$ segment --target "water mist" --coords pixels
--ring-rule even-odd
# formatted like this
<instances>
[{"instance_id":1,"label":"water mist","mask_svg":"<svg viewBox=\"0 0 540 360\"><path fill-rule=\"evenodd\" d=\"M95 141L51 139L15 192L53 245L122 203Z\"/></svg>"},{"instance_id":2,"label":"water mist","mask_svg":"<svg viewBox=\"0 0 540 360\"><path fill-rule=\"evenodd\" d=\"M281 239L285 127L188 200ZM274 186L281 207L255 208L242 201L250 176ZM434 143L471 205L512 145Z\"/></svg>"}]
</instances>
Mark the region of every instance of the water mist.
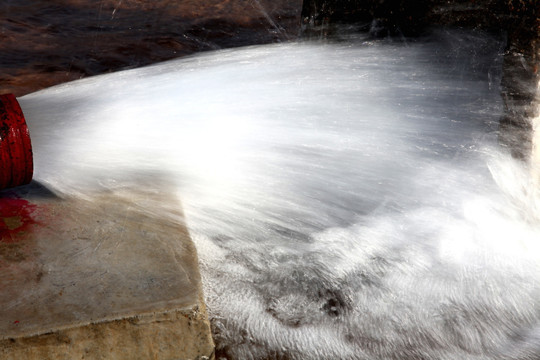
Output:
<instances>
[{"instance_id":1,"label":"water mist","mask_svg":"<svg viewBox=\"0 0 540 360\"><path fill-rule=\"evenodd\" d=\"M219 358L240 359L537 359L540 353L540 229L538 201L526 166L512 159L497 143L498 120L503 109L499 93L503 41L479 32L441 31L416 42L372 41L359 37L323 42L299 42L217 51L148 67L95 77L51 88L19 99L29 126L35 152L35 178L61 195L92 197L94 190L131 185L144 177L146 187L159 186L148 179L167 179L182 202L188 227L198 249L205 292ZM159 205L148 212L167 213Z\"/></svg>"}]
</instances>

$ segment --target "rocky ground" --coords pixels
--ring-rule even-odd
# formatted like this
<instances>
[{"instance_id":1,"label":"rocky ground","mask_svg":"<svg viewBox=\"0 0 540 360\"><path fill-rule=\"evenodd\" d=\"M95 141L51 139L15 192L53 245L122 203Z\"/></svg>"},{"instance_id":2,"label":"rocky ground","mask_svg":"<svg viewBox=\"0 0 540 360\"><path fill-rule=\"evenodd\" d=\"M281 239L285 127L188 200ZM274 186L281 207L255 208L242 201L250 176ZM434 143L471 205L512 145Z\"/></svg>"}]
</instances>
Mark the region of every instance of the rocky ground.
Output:
<instances>
[{"instance_id":1,"label":"rocky ground","mask_svg":"<svg viewBox=\"0 0 540 360\"><path fill-rule=\"evenodd\" d=\"M147 65L200 51L270 42L285 41L298 35L300 23L301 1L269 0L248 0L244 1L220 0L205 1L191 0L178 1L168 0L102 0L98 2L87 0L7 0L0 3L0 93L12 93L19 96L60 83L98 74Z\"/></svg>"}]
</instances>

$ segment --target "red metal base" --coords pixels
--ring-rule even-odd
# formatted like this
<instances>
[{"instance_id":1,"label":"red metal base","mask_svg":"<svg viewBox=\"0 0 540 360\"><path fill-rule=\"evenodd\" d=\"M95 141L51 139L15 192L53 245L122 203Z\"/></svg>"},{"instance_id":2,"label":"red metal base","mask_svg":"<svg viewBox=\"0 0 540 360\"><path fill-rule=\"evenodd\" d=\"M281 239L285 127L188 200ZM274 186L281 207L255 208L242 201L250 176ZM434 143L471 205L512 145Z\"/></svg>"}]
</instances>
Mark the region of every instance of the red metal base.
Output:
<instances>
[{"instance_id":1,"label":"red metal base","mask_svg":"<svg viewBox=\"0 0 540 360\"><path fill-rule=\"evenodd\" d=\"M29 133L22 110L14 95L10 94L0 95L0 190L6 188L13 187L29 183L33 175L33 163L32 148Z\"/></svg>"}]
</instances>

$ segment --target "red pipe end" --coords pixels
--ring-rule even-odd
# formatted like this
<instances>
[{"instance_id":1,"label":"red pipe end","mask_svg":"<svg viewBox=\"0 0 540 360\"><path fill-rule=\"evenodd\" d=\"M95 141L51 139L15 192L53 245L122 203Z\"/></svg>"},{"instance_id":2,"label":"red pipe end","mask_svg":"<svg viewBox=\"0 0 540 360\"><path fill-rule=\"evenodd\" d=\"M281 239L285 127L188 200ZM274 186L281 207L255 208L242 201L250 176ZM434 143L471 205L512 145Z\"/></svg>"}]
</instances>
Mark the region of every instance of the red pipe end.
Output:
<instances>
[{"instance_id":1,"label":"red pipe end","mask_svg":"<svg viewBox=\"0 0 540 360\"><path fill-rule=\"evenodd\" d=\"M31 143L29 133L21 107L13 94L0 95L0 189L8 188L26 184L31 181L33 174L33 159Z\"/></svg>"}]
</instances>

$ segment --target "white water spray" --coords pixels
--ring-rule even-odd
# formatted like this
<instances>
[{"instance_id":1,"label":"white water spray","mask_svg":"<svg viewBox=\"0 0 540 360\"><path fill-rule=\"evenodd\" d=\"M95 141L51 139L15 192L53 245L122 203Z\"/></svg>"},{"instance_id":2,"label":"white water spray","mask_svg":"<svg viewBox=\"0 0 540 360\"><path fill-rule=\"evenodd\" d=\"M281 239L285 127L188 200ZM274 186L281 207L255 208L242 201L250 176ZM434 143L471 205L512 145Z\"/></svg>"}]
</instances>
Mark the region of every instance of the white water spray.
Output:
<instances>
[{"instance_id":1,"label":"white water spray","mask_svg":"<svg viewBox=\"0 0 540 360\"><path fill-rule=\"evenodd\" d=\"M134 183L137 177L165 177L174 183L186 215L187 224L199 250L202 274L219 356L240 359L532 359L540 355L539 207L526 169L497 148L497 124L502 108L498 90L502 42L480 33L445 32L416 43L367 42L359 38L335 43L293 43L220 51L63 85L20 98L35 146L36 179L63 194L91 197L94 190ZM166 208L147 209L162 214Z\"/></svg>"}]
</instances>

